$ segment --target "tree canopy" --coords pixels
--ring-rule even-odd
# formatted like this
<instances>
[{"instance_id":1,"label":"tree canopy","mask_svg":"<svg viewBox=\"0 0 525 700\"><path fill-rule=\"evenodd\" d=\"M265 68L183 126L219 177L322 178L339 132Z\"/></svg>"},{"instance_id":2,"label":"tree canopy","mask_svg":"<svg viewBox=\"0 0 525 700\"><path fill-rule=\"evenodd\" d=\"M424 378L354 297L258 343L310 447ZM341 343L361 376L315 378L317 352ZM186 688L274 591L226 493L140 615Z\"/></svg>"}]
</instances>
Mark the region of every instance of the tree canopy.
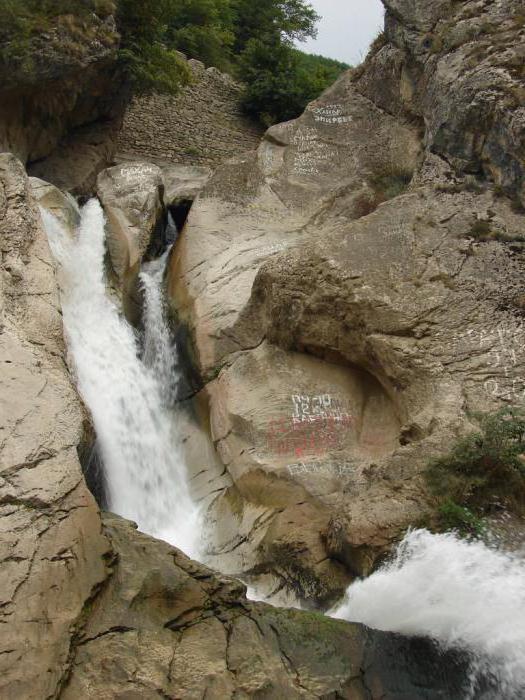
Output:
<instances>
[{"instance_id":1,"label":"tree canopy","mask_svg":"<svg viewBox=\"0 0 525 700\"><path fill-rule=\"evenodd\" d=\"M230 73L245 84L244 105L247 113L267 124L298 116L309 101L315 98L348 67L344 64L317 56L306 55L294 47L295 42L314 36L319 18L311 4L305 0L0 0L0 41L14 46L20 53L20 40L26 41L32 32L42 31L60 15L71 15L80 20L93 12L103 18L115 13L121 40L120 61L137 91L155 90L175 93L189 78L189 72L179 52Z\"/></svg>"}]
</instances>

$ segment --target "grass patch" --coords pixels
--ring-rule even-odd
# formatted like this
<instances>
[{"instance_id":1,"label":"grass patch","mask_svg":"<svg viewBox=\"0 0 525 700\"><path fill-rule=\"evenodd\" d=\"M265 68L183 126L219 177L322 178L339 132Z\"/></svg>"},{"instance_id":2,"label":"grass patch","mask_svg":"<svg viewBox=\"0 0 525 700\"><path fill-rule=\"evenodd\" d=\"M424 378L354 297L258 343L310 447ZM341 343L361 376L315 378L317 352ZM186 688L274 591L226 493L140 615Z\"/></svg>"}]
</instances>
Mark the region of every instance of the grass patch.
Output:
<instances>
[{"instance_id":1,"label":"grass patch","mask_svg":"<svg viewBox=\"0 0 525 700\"><path fill-rule=\"evenodd\" d=\"M467 236L480 242L495 241L511 243L512 242L525 242L525 236L521 234L513 235L505 232L499 231L493 229L490 221L486 220L478 220L472 226Z\"/></svg>"},{"instance_id":2,"label":"grass patch","mask_svg":"<svg viewBox=\"0 0 525 700\"><path fill-rule=\"evenodd\" d=\"M525 515L525 414L523 409L506 407L494 413L473 415L480 429L460 439L450 453L431 462L425 476L431 491L436 498L436 511L430 519L434 528L443 530L454 529L464 534L480 536L484 529L483 519L502 508L519 515Z\"/></svg>"}]
</instances>

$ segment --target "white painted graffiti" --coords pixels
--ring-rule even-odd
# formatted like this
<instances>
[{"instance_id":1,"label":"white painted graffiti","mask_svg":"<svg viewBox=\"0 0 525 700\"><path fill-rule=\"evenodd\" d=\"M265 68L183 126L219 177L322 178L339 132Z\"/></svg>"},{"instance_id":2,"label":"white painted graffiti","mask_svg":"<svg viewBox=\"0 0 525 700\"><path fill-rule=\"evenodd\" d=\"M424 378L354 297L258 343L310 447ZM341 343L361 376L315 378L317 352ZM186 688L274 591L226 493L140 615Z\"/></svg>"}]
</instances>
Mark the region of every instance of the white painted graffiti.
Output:
<instances>
[{"instance_id":1,"label":"white painted graffiti","mask_svg":"<svg viewBox=\"0 0 525 700\"><path fill-rule=\"evenodd\" d=\"M523 362L523 342L525 329L523 321L514 326L485 329L469 329L453 335L449 342L453 345L465 346L464 352L470 352L474 347L486 352L488 366L497 371L498 377L487 378L484 383L484 388L487 393L494 398L511 401L525 401L525 379L513 376L516 372L516 367Z\"/></svg>"},{"instance_id":2,"label":"white painted graffiti","mask_svg":"<svg viewBox=\"0 0 525 700\"><path fill-rule=\"evenodd\" d=\"M157 173L157 169L153 166L144 164L146 165L138 165L127 167L121 171L121 176L122 180L128 184L135 184L140 181L143 177L148 175Z\"/></svg>"},{"instance_id":3,"label":"white painted graffiti","mask_svg":"<svg viewBox=\"0 0 525 700\"><path fill-rule=\"evenodd\" d=\"M310 461L308 462L299 462L294 464L290 464L287 468L291 476L327 473L331 475L335 475L340 477L351 476L355 470L355 465L350 462L339 463L331 462Z\"/></svg>"},{"instance_id":4,"label":"white painted graffiti","mask_svg":"<svg viewBox=\"0 0 525 700\"><path fill-rule=\"evenodd\" d=\"M320 419L324 419L347 424L353 421L352 415L345 409L347 408L345 400L332 397L329 393L321 395L292 395L291 398L293 407L292 418L293 423L313 422Z\"/></svg>"},{"instance_id":5,"label":"white painted graffiti","mask_svg":"<svg viewBox=\"0 0 525 700\"><path fill-rule=\"evenodd\" d=\"M522 344L523 340L525 328L521 320L518 325L514 327L501 327L489 330L485 329L469 329L453 336L453 341L469 341L481 348L489 346L499 345L501 347L506 347L510 344L517 343Z\"/></svg>"},{"instance_id":6,"label":"white painted graffiti","mask_svg":"<svg viewBox=\"0 0 525 700\"><path fill-rule=\"evenodd\" d=\"M341 104L329 104L322 107L318 107L310 108L314 116L314 120L319 123L332 124L345 124L353 121L352 117L343 114L343 108Z\"/></svg>"},{"instance_id":7,"label":"white painted graffiti","mask_svg":"<svg viewBox=\"0 0 525 700\"><path fill-rule=\"evenodd\" d=\"M491 377L484 382L484 390L493 397L498 399L520 401L525 401L525 380L521 378L514 378L505 386L496 379Z\"/></svg>"},{"instance_id":8,"label":"white painted graffiti","mask_svg":"<svg viewBox=\"0 0 525 700\"><path fill-rule=\"evenodd\" d=\"M292 139L292 145L296 146L296 150L292 170L293 173L299 175L311 175L319 173L319 167L325 164L333 161L337 154L336 150L332 147L328 146L319 140L316 130L308 127L301 127L294 135Z\"/></svg>"}]
</instances>

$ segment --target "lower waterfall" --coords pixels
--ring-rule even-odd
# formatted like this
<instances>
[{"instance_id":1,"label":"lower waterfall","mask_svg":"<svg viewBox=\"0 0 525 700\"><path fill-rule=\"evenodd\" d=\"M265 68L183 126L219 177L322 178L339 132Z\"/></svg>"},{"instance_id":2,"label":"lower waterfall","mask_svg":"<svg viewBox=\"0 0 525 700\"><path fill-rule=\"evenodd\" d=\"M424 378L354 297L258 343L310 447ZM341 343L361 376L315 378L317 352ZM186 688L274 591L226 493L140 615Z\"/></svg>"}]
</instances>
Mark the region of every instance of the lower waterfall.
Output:
<instances>
[{"instance_id":1,"label":"lower waterfall","mask_svg":"<svg viewBox=\"0 0 525 700\"><path fill-rule=\"evenodd\" d=\"M460 648L472 654L473 685L472 697L496 700L525 698L525 562L523 558L494 550L480 542L462 540L453 534L434 535L423 529L408 532L391 561L367 579L352 584L348 589L345 601L330 614L335 617L361 623L373 628L413 636L424 636L433 638L446 648ZM493 680L494 690L481 696L475 686L477 674Z\"/></svg>"},{"instance_id":2,"label":"lower waterfall","mask_svg":"<svg viewBox=\"0 0 525 700\"><path fill-rule=\"evenodd\" d=\"M53 254L58 262L64 325L69 354L69 363L76 378L79 391L91 413L105 468L110 510L137 523L142 531L176 545L187 554L195 556L198 545L197 538L198 512L189 495L185 466L177 431L177 415L172 406L178 377L177 359L164 313L162 284L167 255L145 266L141 276L145 300L145 331L143 359L140 355L139 338L108 294L104 268L105 249L104 214L98 201L92 200L83 208L77 236L74 241L57 220L44 210L42 214Z\"/></svg>"}]
</instances>

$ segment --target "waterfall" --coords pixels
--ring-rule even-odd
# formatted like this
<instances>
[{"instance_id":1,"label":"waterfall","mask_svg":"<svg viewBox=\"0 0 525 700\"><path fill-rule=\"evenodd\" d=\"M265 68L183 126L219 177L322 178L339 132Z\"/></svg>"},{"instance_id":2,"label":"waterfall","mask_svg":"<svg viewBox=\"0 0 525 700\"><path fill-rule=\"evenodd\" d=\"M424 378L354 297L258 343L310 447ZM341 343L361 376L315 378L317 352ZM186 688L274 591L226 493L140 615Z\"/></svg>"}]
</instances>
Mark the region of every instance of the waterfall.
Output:
<instances>
[{"instance_id":1,"label":"waterfall","mask_svg":"<svg viewBox=\"0 0 525 700\"><path fill-rule=\"evenodd\" d=\"M177 415L173 405L178 374L176 353L171 340L163 305L163 279L167 255L145 267L141 275L145 299L145 340L142 360L137 336L107 292L104 268L105 245L104 216L98 201L92 200L82 209L81 222L75 239L71 238L59 222L44 209L42 213L52 251L58 263L65 334L69 352L69 362L76 379L79 391L92 415L107 478L109 509L137 523L140 530L177 546L190 555L196 555L198 512L190 497L177 427Z\"/></svg>"},{"instance_id":2,"label":"waterfall","mask_svg":"<svg viewBox=\"0 0 525 700\"><path fill-rule=\"evenodd\" d=\"M171 250L171 245L160 258L144 265L140 274L141 287L144 293L144 310L143 314L144 332L142 362L152 371L158 382L164 404L169 407L173 404L176 398L179 376L177 350L172 339L166 313L163 283L167 261Z\"/></svg>"},{"instance_id":3,"label":"waterfall","mask_svg":"<svg viewBox=\"0 0 525 700\"><path fill-rule=\"evenodd\" d=\"M350 585L343 603L330 614L335 617L361 623L377 629L405 634L432 637L447 648L460 648L470 652L473 659L473 684L479 675L492 678L498 690L483 697L498 699L525 698L525 562L522 557L494 550L482 543L463 541L453 534L434 535L422 529L408 533L391 561L369 577ZM474 689L472 697L481 697Z\"/></svg>"}]
</instances>

